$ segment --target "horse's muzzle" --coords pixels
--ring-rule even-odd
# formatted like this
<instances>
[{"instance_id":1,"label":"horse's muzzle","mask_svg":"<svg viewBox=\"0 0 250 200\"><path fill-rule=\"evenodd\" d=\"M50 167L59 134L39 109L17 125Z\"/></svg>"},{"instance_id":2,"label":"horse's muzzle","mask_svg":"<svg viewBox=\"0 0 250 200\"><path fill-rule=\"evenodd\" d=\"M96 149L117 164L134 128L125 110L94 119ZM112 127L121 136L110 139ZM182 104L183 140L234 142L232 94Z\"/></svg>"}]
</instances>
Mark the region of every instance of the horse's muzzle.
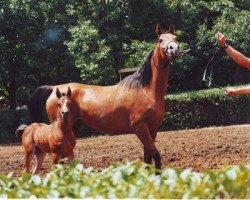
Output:
<instances>
[{"instance_id":1,"label":"horse's muzzle","mask_svg":"<svg viewBox=\"0 0 250 200\"><path fill-rule=\"evenodd\" d=\"M68 115L69 117L69 112L62 112L62 116L64 120L67 119Z\"/></svg>"},{"instance_id":2,"label":"horse's muzzle","mask_svg":"<svg viewBox=\"0 0 250 200\"><path fill-rule=\"evenodd\" d=\"M179 52L179 47L178 43L174 42L170 41L172 42L169 42L167 46L166 51L165 51L167 55L172 56L170 57L174 58L178 57L180 50Z\"/></svg>"}]
</instances>

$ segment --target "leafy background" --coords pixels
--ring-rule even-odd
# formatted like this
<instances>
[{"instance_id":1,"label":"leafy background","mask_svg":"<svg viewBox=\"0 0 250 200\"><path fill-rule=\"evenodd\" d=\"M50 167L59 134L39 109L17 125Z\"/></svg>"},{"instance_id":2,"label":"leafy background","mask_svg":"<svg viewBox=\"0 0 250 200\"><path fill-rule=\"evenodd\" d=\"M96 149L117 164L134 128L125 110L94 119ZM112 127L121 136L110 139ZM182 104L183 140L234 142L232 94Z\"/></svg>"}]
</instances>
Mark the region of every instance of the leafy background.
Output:
<instances>
[{"instance_id":1,"label":"leafy background","mask_svg":"<svg viewBox=\"0 0 250 200\"><path fill-rule=\"evenodd\" d=\"M175 168L169 167L156 174L154 168L138 162L129 162L122 164L114 164L106 168L101 171L97 171L92 168L84 168L82 164L76 162L69 166L56 165L53 170L44 177L33 175L24 174L20 177L15 177L11 174L7 175L0 175L0 198L78 198L94 198L117 199L129 198L172 199L209 199L250 198L250 192L249 190L250 182L246 177L250 176L250 167L240 166L225 167L219 170L214 171L196 172L189 169L182 170Z\"/></svg>"},{"instance_id":2,"label":"leafy background","mask_svg":"<svg viewBox=\"0 0 250 200\"><path fill-rule=\"evenodd\" d=\"M175 24L179 40L183 49L196 44L206 36L219 31L223 32L228 38L228 42L238 50L247 55L250 49L250 40L249 36L250 28L250 16L249 1L245 0L238 1L230 0L219 1L215 0L206 1L202 0L147 0L143 1L137 0L87 0L81 1L75 0L61 1L57 0L49 1L15 0L0 1L0 43L1 47L0 70L0 92L1 100L10 110L14 110L16 106L22 104L34 90L38 86L46 84L58 84L72 81L90 84L110 85L119 82L118 69L122 67L139 67L145 57L153 47L156 40L155 27L158 22L166 29L171 22ZM168 93L205 88L201 83L202 74L206 64L211 57L213 50L214 37L212 37L198 48L194 48L191 53L180 58L173 63ZM220 51L213 62L214 68L214 83L222 86L240 84L249 82L250 76L248 72L230 60L224 52Z\"/></svg>"}]
</instances>

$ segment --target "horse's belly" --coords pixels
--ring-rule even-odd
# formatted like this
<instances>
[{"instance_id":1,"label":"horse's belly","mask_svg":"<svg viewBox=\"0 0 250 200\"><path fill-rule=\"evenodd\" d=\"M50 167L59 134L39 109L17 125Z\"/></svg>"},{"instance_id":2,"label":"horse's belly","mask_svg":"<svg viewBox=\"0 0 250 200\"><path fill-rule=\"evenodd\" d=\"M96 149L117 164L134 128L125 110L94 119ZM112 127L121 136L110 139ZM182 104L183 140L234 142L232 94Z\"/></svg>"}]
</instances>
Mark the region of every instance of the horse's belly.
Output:
<instances>
[{"instance_id":1,"label":"horse's belly","mask_svg":"<svg viewBox=\"0 0 250 200\"><path fill-rule=\"evenodd\" d=\"M115 113L115 112L109 115L101 115L103 114L97 115L89 115L87 114L85 115L83 120L86 125L98 131L103 132L110 134L125 134L131 132L130 125L127 115L126 117L126 113Z\"/></svg>"},{"instance_id":2,"label":"horse's belly","mask_svg":"<svg viewBox=\"0 0 250 200\"><path fill-rule=\"evenodd\" d=\"M37 146L44 152L48 153L50 152L50 148L49 144L48 139L50 132L49 134L49 129L45 128L40 128L42 129L37 130L34 136L34 140L36 144L36 146Z\"/></svg>"}]
</instances>

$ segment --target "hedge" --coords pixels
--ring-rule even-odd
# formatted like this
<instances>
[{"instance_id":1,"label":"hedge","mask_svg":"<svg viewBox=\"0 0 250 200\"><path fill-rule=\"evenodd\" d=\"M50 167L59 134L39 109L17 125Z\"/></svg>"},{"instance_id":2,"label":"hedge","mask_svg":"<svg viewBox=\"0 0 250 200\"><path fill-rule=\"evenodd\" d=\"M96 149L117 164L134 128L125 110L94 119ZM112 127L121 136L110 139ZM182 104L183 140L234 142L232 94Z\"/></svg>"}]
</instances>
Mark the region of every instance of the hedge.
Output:
<instances>
[{"instance_id":1,"label":"hedge","mask_svg":"<svg viewBox=\"0 0 250 200\"><path fill-rule=\"evenodd\" d=\"M237 124L245 124L250 122L250 96L246 95L230 97L226 96L220 89L208 89L206 90L200 90L170 95L166 95L166 117L160 129L161 131L172 130L196 128L215 126L221 126ZM29 122L28 118L29 118L27 110L20 110L16 111L0 111L0 143L16 142L17 139L14 134L15 130L20 124ZM81 137L93 135L97 135L97 132L88 128L84 128L78 136Z\"/></svg>"},{"instance_id":2,"label":"hedge","mask_svg":"<svg viewBox=\"0 0 250 200\"><path fill-rule=\"evenodd\" d=\"M165 119L161 127L161 130L171 130L182 129L197 128L213 126L221 126L237 124L245 124L250 122L250 95L245 95L229 97L222 91L219 89L208 89L206 90L200 90L183 93L176 94L172 95L166 95L166 114Z\"/></svg>"}]
</instances>

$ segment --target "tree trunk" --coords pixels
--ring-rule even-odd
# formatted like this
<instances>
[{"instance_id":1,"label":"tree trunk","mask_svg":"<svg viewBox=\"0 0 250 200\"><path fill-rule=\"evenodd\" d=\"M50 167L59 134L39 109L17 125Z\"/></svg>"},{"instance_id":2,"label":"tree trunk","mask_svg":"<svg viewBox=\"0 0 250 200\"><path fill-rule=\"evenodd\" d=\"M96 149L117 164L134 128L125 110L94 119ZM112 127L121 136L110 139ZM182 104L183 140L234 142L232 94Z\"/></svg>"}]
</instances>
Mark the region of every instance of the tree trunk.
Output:
<instances>
[{"instance_id":1,"label":"tree trunk","mask_svg":"<svg viewBox=\"0 0 250 200\"><path fill-rule=\"evenodd\" d=\"M15 110L16 108L16 93L17 89L16 80L15 81L16 77L16 67L14 66L9 69L9 79L10 79L8 91L9 96L8 97L9 102L10 110Z\"/></svg>"},{"instance_id":2,"label":"tree trunk","mask_svg":"<svg viewBox=\"0 0 250 200\"><path fill-rule=\"evenodd\" d=\"M10 110L15 110L16 108L16 90L12 90L10 89L9 93L9 97L8 98L9 102Z\"/></svg>"}]
</instances>

